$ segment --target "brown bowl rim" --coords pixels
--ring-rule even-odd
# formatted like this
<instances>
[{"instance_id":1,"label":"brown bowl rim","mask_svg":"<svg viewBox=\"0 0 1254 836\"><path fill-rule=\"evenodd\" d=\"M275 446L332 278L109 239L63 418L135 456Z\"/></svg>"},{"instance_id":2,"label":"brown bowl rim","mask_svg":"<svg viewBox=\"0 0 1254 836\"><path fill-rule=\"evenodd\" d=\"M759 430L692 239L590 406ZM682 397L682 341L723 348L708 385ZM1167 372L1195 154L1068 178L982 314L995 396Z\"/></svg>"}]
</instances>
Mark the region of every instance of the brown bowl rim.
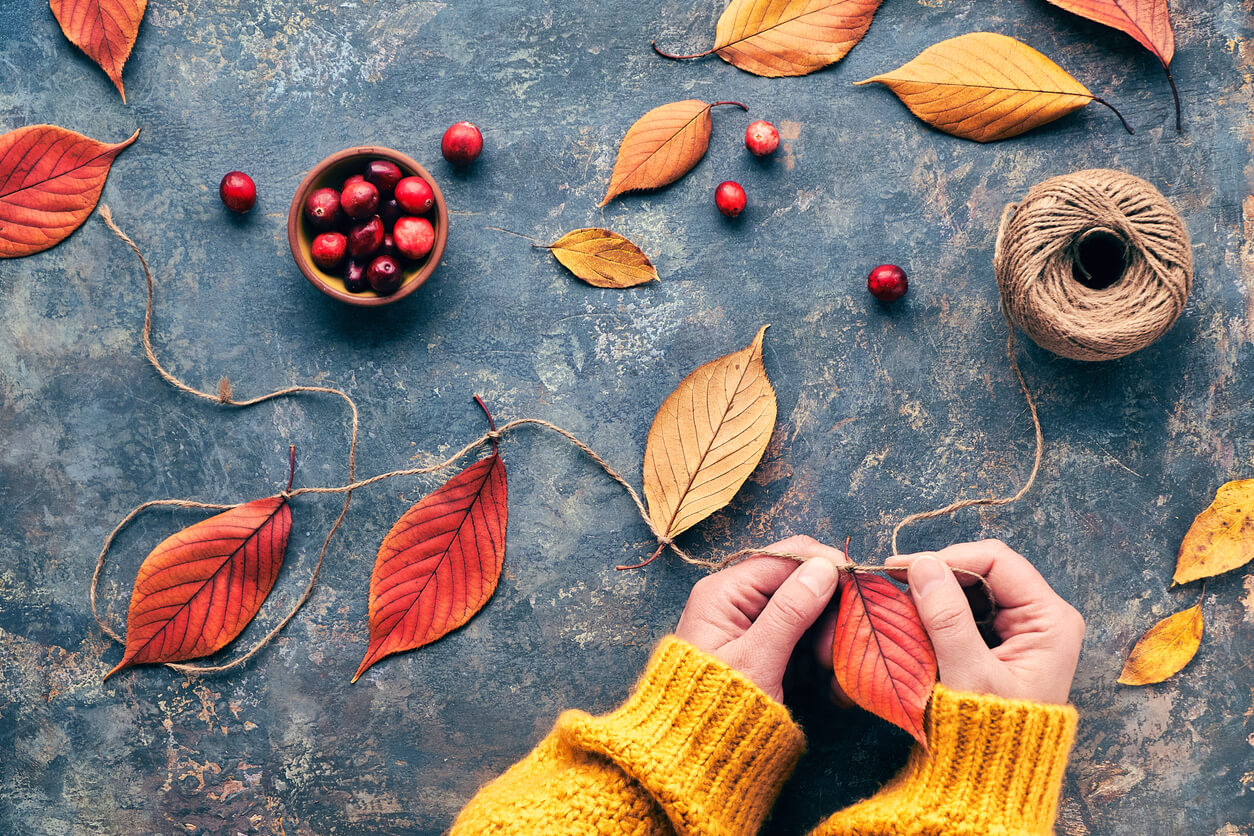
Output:
<instances>
[{"instance_id":1,"label":"brown bowl rim","mask_svg":"<svg viewBox=\"0 0 1254 836\"><path fill-rule=\"evenodd\" d=\"M296 189L288 214L287 226L289 247L296 265L307 280L326 295L349 304L372 307L390 304L408 295L426 282L440 263L448 237L448 211L441 188L427 169L406 154L385 146L367 145L346 148L328 156L311 168ZM388 158L422 178L431 186L435 199L437 227L433 248L420 270L393 293L385 296L353 294L334 288L323 281L318 270L305 257L300 248L300 240L306 234L303 228L302 215L304 200L312 186L329 168L354 157L375 157Z\"/></svg>"}]
</instances>

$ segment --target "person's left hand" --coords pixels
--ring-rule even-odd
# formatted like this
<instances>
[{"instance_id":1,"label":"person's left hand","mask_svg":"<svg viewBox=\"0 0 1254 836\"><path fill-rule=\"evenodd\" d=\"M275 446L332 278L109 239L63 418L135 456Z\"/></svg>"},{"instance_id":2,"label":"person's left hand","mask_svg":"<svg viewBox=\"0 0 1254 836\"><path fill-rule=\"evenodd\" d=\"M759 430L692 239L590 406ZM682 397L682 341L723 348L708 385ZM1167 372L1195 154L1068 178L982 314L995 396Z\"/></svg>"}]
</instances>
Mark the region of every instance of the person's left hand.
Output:
<instances>
[{"instance_id":1,"label":"person's left hand","mask_svg":"<svg viewBox=\"0 0 1254 836\"><path fill-rule=\"evenodd\" d=\"M838 572L835 566L847 562L841 553L806 536L795 536L769 546L769 550L790 552L811 558L801 565L791 558L755 556L699 580L693 588L674 634L744 674L774 700L782 702L784 673L796 644L824 610L837 586Z\"/></svg>"}]
</instances>

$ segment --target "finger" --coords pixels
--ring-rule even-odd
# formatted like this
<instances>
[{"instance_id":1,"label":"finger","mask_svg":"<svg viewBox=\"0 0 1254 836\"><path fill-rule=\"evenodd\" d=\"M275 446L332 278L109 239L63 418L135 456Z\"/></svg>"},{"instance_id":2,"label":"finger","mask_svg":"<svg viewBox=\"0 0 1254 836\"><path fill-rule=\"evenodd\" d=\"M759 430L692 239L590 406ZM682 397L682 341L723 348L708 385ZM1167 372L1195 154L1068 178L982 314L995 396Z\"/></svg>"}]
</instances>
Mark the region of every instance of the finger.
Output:
<instances>
[{"instance_id":1,"label":"finger","mask_svg":"<svg viewBox=\"0 0 1254 836\"><path fill-rule=\"evenodd\" d=\"M729 599L752 621L759 617L771 596L789 576L798 569L796 558L755 555L710 576L709 591ZM840 552L807 536L798 534L765 547L770 551L791 553L808 559L824 558L833 563L845 563L845 558Z\"/></svg>"},{"instance_id":2,"label":"finger","mask_svg":"<svg viewBox=\"0 0 1254 836\"><path fill-rule=\"evenodd\" d=\"M949 567L975 573L984 577L995 598L1000 610L1055 599L1061 600L1029 560L998 540L985 540L979 542L955 544L936 552L938 558Z\"/></svg>"},{"instance_id":3,"label":"finger","mask_svg":"<svg viewBox=\"0 0 1254 836\"><path fill-rule=\"evenodd\" d=\"M839 611L830 607L821 615L815 635L814 652L816 660L822 668L829 671L833 669L833 650L835 627Z\"/></svg>"},{"instance_id":4,"label":"finger","mask_svg":"<svg viewBox=\"0 0 1254 836\"><path fill-rule=\"evenodd\" d=\"M770 652L786 651L785 655L790 654L804 633L821 615L837 586L838 572L834 563L824 557L816 557L805 562L779 586L746 634L751 640Z\"/></svg>"},{"instance_id":5,"label":"finger","mask_svg":"<svg viewBox=\"0 0 1254 836\"><path fill-rule=\"evenodd\" d=\"M952 687L966 689L979 680L978 675L989 664L990 652L979 632L963 590L948 567L931 555L920 555L909 566L909 584L912 598L935 651L942 682Z\"/></svg>"}]
</instances>

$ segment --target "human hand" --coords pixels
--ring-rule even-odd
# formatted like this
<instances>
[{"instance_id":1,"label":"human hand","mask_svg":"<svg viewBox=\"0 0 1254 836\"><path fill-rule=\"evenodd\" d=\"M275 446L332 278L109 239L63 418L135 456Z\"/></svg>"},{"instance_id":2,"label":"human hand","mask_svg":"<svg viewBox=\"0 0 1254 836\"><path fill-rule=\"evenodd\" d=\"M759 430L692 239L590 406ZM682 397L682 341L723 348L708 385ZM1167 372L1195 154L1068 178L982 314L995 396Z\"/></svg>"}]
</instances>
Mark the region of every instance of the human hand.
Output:
<instances>
[{"instance_id":1,"label":"human hand","mask_svg":"<svg viewBox=\"0 0 1254 836\"><path fill-rule=\"evenodd\" d=\"M769 546L768 550L792 552L809 558L803 565L790 558L756 556L700 579L693 587L674 634L742 673L777 702L782 702L784 673L797 642L822 613L837 586L838 572L835 565L846 562L843 554L806 536L795 536Z\"/></svg>"},{"instance_id":2,"label":"human hand","mask_svg":"<svg viewBox=\"0 0 1254 836\"><path fill-rule=\"evenodd\" d=\"M895 556L885 561L888 566L908 566L907 574L911 595L936 652L941 684L952 689L1044 703L1066 704L1085 632L1084 619L1078 611L1054 592L1032 563L997 539L953 545L934 553ZM997 612L992 626L1002 643L990 649L978 630L963 587L979 583L977 578L964 574L954 575L952 568L983 575L996 599Z\"/></svg>"}]
</instances>

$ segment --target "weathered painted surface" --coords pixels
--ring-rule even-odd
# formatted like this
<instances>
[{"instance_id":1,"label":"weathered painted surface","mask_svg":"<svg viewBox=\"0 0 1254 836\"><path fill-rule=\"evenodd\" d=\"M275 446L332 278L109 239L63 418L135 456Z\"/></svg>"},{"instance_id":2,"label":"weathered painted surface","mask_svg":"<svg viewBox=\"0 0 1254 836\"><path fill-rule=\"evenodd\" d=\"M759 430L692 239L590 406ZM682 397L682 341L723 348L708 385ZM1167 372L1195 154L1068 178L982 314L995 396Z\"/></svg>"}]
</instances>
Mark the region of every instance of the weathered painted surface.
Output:
<instances>
[{"instance_id":1,"label":"weathered painted surface","mask_svg":"<svg viewBox=\"0 0 1254 836\"><path fill-rule=\"evenodd\" d=\"M674 49L708 42L720 3L153 0L125 76L130 104L61 36L44 0L6 0L0 7L0 129L51 121L114 142L143 127L141 139L118 160L103 196L159 273L155 342L174 372L205 388L227 373L242 396L304 381L346 388L362 406L361 474L436 460L483 430L470 394L481 392L500 418L537 415L572 429L637 481L647 427L661 398L698 363L741 346L768 321L766 364L780 396L780 423L765 462L729 508L682 538L702 554L804 532L834 541L850 534L858 556L882 556L892 522L906 512L1019 484L1031 459L1031 425L1006 365L989 259L1000 208L1040 179L1081 167L1113 164L1154 181L1182 212L1194 237L1198 283L1183 320L1158 345L1120 362L1084 366L1023 346L1024 371L1040 399L1048 446L1039 486L1018 506L925 523L903 535L906 549L995 535L1020 547L1089 621L1074 698L1083 715L1059 830L1071 834L1254 834L1254 585L1247 570L1208 583L1203 649L1183 674L1165 685L1133 690L1115 684L1125 650L1157 618L1195 602L1197 587L1167 592L1176 545L1218 484L1254 469L1254 382L1238 370L1254 358L1251 19L1248 3L1173 3L1186 133L1175 135L1163 73L1131 40L1032 0L892 0L844 63L804 79L757 79L717 60L670 64L647 50L654 35ZM403 479L361 491L328 557L317 593L279 640L240 672L200 680L145 667L99 682L121 652L92 622L85 589L102 536L136 503L160 496L236 502L273 492L285 477L287 444L299 447L299 485L338 484L345 476L346 415L335 399L305 397L234 413L184 396L159 381L138 350L143 281L131 256L95 218L56 250L0 266L0 834L438 834L476 788L528 750L565 706L605 711L625 696L653 641L673 626L696 571L670 560L627 574L612 566L648 553L648 531L621 490L557 437L526 429L503 442L512 494L505 574L494 600L466 628L425 650L390 659L348 685L365 646L366 586L375 549L392 520L439 479ZM366 141L396 146L433 166L455 213L446 261L427 288L388 310L350 310L315 293L291 266L283 234L288 200L305 170L329 152ZM1004 31L1038 47L1129 116L1133 137L1098 105L1012 142L981 146L926 130L887 91L849 83L900 64L937 39L976 30ZM875 787L903 762L904 734L804 698L797 708L812 745L768 830L792 834ZM622 132L644 110L683 97L744 100L752 113L717 111L710 155L677 186L596 209ZM606 224L633 237L656 259L663 281L625 293L590 289L497 225L550 241L575 226ZM299 497L290 560L266 609L241 642L253 642L301 590L336 500ZM124 533L101 586L109 619L119 624L138 562L157 541L196 515L155 511ZM484 126L488 151L475 169L455 174L437 156L441 128L463 117ZM913 287L902 305L880 308L861 289L868 268L885 260L905 265ZM237 167L253 174L262 197L248 219L228 218L214 192L221 174ZM759 164L740 147L744 125L757 116L778 122L786 138L778 157ZM746 184L751 208L731 224L713 210L713 185L731 177Z\"/></svg>"}]
</instances>

